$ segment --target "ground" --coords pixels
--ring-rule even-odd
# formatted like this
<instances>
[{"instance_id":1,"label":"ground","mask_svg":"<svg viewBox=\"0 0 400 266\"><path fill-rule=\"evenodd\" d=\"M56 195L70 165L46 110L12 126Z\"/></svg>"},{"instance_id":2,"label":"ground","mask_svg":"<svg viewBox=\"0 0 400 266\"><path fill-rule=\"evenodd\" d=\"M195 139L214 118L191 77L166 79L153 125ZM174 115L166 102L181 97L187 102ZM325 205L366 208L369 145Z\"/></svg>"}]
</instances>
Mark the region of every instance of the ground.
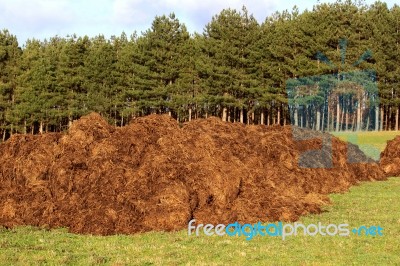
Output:
<instances>
[{"instance_id":1,"label":"ground","mask_svg":"<svg viewBox=\"0 0 400 266\"><path fill-rule=\"evenodd\" d=\"M384 236L357 236L339 237L305 236L289 237L285 241L277 237L256 237L248 242L242 237L225 237L188 236L186 230L170 233L158 232L130 235L119 235L106 237L70 234L66 229L50 230L27 227L22 227L11 230L0 229L0 264L5 265L57 264L90 265L105 264L109 265L198 264L216 265L235 264L241 265L245 264L266 265L264 264L337 265L360 264L375 265L400 264L400 214L400 178L392 177L388 181L368 182L352 187L348 193L330 195L333 204L326 207L322 214L303 217L300 222L307 224L349 223L352 227L364 225L369 226L378 225L384 228ZM380 151L388 139L392 139L397 132L364 133L357 139L360 143L378 147ZM354 133L342 134L340 138L354 140Z\"/></svg>"},{"instance_id":2,"label":"ground","mask_svg":"<svg viewBox=\"0 0 400 266\"><path fill-rule=\"evenodd\" d=\"M367 154L374 159L378 160L381 151L383 151L386 146L386 141L393 139L395 136L400 135L399 131L381 131L377 132L340 132L333 134L341 139L341 140L348 141L359 146L362 151Z\"/></svg>"}]
</instances>

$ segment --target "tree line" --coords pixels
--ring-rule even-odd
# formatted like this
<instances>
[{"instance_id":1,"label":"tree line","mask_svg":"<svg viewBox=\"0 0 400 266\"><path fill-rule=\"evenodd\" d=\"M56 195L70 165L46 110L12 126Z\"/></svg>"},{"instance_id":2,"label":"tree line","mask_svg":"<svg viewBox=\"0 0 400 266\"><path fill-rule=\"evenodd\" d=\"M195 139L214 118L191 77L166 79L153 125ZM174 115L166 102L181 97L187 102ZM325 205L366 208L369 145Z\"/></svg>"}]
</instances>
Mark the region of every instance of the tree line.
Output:
<instances>
[{"instance_id":1,"label":"tree line","mask_svg":"<svg viewBox=\"0 0 400 266\"><path fill-rule=\"evenodd\" d=\"M311 124L313 128L324 130L360 130L370 128L377 130L399 130L400 82L400 8L397 4L390 8L384 3L378 1L371 5L348 0L315 5L312 10L301 12L295 7L290 11L276 12L259 24L244 6L241 10L225 9L213 17L201 33L190 34L185 26L174 14L158 16L153 20L151 28L139 35L135 32L129 36L125 33L108 39L101 35L92 38L73 35L63 38L56 36L47 40L29 39L21 48L16 37L7 30L0 31L0 136L4 140L14 133L37 133L62 131L68 128L74 120L92 111L99 112L113 124L119 126L125 125L131 118L151 114L169 114L181 122L212 116L218 116L225 121L239 122L251 124L290 124L294 117L297 125ZM375 70L380 102L367 126L363 119L363 112L369 112L366 107L367 94L360 94L356 84L339 85L350 89L346 93L339 95L315 93L309 93L306 98L302 97L304 109L295 109L288 98L288 82L304 78L331 75L339 76L368 69ZM346 49L341 49L340 40L347 40ZM318 110L309 101L327 107Z\"/></svg>"}]
</instances>

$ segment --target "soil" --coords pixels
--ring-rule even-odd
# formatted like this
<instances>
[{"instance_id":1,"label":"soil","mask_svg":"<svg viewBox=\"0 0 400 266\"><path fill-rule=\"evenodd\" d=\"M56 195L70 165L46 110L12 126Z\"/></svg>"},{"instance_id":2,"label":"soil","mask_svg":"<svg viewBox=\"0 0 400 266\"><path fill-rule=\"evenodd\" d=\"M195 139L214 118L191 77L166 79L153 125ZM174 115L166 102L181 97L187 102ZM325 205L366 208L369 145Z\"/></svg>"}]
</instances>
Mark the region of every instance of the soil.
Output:
<instances>
[{"instance_id":1,"label":"soil","mask_svg":"<svg viewBox=\"0 0 400 266\"><path fill-rule=\"evenodd\" d=\"M196 219L196 223L228 223L238 221L242 223L252 223L260 221L295 221L302 215L321 212L322 206L329 203L328 194L347 191L351 186L365 180L383 180L387 177L375 162L348 163L347 144L328 134L310 132L286 126L247 126L240 123L228 123L216 118L194 120L181 126L168 115L153 115L134 119L127 127L111 127L99 114L93 113L75 121L67 132L38 135L14 135L0 146L0 225L10 228L21 225L30 225L48 228L68 227L71 232L96 235L127 234L156 230L178 230L186 228L189 220ZM364 159L364 154L356 147L351 146L352 157ZM319 151L310 150L327 146L322 143L333 143Z\"/></svg>"},{"instance_id":2,"label":"soil","mask_svg":"<svg viewBox=\"0 0 400 266\"><path fill-rule=\"evenodd\" d=\"M400 176L400 136L397 136L395 139L388 141L385 150L381 153L380 160L380 164L387 177L394 176Z\"/></svg>"}]
</instances>

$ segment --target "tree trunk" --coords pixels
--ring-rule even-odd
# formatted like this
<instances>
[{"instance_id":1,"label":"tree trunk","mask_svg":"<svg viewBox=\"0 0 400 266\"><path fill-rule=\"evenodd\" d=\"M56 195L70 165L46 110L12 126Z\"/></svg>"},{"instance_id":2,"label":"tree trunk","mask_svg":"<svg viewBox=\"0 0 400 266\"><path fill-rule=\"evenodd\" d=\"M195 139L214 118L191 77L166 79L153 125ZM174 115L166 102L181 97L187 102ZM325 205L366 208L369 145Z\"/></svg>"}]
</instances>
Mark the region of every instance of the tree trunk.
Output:
<instances>
[{"instance_id":1,"label":"tree trunk","mask_svg":"<svg viewBox=\"0 0 400 266\"><path fill-rule=\"evenodd\" d=\"M395 121L395 130L398 131L399 129L399 108L398 106L396 110Z\"/></svg>"},{"instance_id":2,"label":"tree trunk","mask_svg":"<svg viewBox=\"0 0 400 266\"><path fill-rule=\"evenodd\" d=\"M330 130L330 119L331 117L329 104L328 103L327 112L327 132L331 131Z\"/></svg>"},{"instance_id":3,"label":"tree trunk","mask_svg":"<svg viewBox=\"0 0 400 266\"><path fill-rule=\"evenodd\" d=\"M264 114L263 110L261 111L260 124L263 125L264 125Z\"/></svg>"},{"instance_id":4,"label":"tree trunk","mask_svg":"<svg viewBox=\"0 0 400 266\"><path fill-rule=\"evenodd\" d=\"M383 106L381 106L380 109L380 129L381 131L385 130L383 128L384 117L384 113Z\"/></svg>"},{"instance_id":5,"label":"tree trunk","mask_svg":"<svg viewBox=\"0 0 400 266\"><path fill-rule=\"evenodd\" d=\"M388 109L390 108L385 107L385 130L388 130L388 112L389 114Z\"/></svg>"},{"instance_id":6,"label":"tree trunk","mask_svg":"<svg viewBox=\"0 0 400 266\"><path fill-rule=\"evenodd\" d=\"M190 106L189 111L189 119L188 117L189 121L188 119L189 123L191 121L192 113L192 109Z\"/></svg>"},{"instance_id":7,"label":"tree trunk","mask_svg":"<svg viewBox=\"0 0 400 266\"><path fill-rule=\"evenodd\" d=\"M308 111L308 107L307 105L305 109L304 107L304 116L305 124L305 128L309 128L309 120Z\"/></svg>"},{"instance_id":8,"label":"tree trunk","mask_svg":"<svg viewBox=\"0 0 400 266\"><path fill-rule=\"evenodd\" d=\"M240 123L244 123L244 112L243 108L241 108L240 113Z\"/></svg>"},{"instance_id":9,"label":"tree trunk","mask_svg":"<svg viewBox=\"0 0 400 266\"><path fill-rule=\"evenodd\" d=\"M343 113L341 113L340 126L340 131L343 131L344 118L346 111L345 113L345 108L344 105L341 112Z\"/></svg>"},{"instance_id":10,"label":"tree trunk","mask_svg":"<svg viewBox=\"0 0 400 266\"><path fill-rule=\"evenodd\" d=\"M358 103L357 110L357 131L360 131L361 127L361 100L360 98Z\"/></svg>"},{"instance_id":11,"label":"tree trunk","mask_svg":"<svg viewBox=\"0 0 400 266\"><path fill-rule=\"evenodd\" d=\"M379 131L379 106L377 106L379 105L375 106L375 131Z\"/></svg>"},{"instance_id":12,"label":"tree trunk","mask_svg":"<svg viewBox=\"0 0 400 266\"><path fill-rule=\"evenodd\" d=\"M68 116L68 127L69 129L72 125L72 117L70 116Z\"/></svg>"},{"instance_id":13,"label":"tree trunk","mask_svg":"<svg viewBox=\"0 0 400 266\"><path fill-rule=\"evenodd\" d=\"M337 96L336 114L336 130L334 131L338 132L339 131L340 119L340 111L339 96Z\"/></svg>"},{"instance_id":14,"label":"tree trunk","mask_svg":"<svg viewBox=\"0 0 400 266\"><path fill-rule=\"evenodd\" d=\"M278 107L277 114L277 124L281 125L280 124L280 107Z\"/></svg>"},{"instance_id":15,"label":"tree trunk","mask_svg":"<svg viewBox=\"0 0 400 266\"><path fill-rule=\"evenodd\" d=\"M114 125L116 128L117 124L117 107L115 103L114 108Z\"/></svg>"},{"instance_id":16,"label":"tree trunk","mask_svg":"<svg viewBox=\"0 0 400 266\"><path fill-rule=\"evenodd\" d=\"M304 127L304 110L303 110L300 115L300 122L299 126L302 127Z\"/></svg>"},{"instance_id":17,"label":"tree trunk","mask_svg":"<svg viewBox=\"0 0 400 266\"><path fill-rule=\"evenodd\" d=\"M43 120L40 120L40 124L39 131L40 134L43 134Z\"/></svg>"},{"instance_id":18,"label":"tree trunk","mask_svg":"<svg viewBox=\"0 0 400 266\"><path fill-rule=\"evenodd\" d=\"M321 113L319 109L318 109L316 113L316 126L315 130L320 131L320 123Z\"/></svg>"},{"instance_id":19,"label":"tree trunk","mask_svg":"<svg viewBox=\"0 0 400 266\"><path fill-rule=\"evenodd\" d=\"M222 121L226 122L227 120L227 108L225 107L223 108Z\"/></svg>"}]
</instances>

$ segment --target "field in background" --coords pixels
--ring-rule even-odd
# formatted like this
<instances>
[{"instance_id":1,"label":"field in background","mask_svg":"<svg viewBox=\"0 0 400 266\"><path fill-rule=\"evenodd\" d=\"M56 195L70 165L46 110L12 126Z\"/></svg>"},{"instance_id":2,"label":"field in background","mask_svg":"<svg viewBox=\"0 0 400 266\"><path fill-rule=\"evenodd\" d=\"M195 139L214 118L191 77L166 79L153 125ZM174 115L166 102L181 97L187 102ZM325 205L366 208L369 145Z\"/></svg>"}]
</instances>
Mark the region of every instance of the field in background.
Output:
<instances>
[{"instance_id":1,"label":"field in background","mask_svg":"<svg viewBox=\"0 0 400 266\"><path fill-rule=\"evenodd\" d=\"M326 211L319 215L311 215L303 218L299 221L305 224L315 223L329 224L349 223L351 227L379 225L384 228L383 237L359 236L339 237L305 236L289 237L284 241L277 237L256 237L249 242L242 237L222 237L188 236L186 230L171 233L153 232L129 236L121 235L105 237L76 235L68 233L66 229L50 230L28 227L23 227L12 230L0 229L0 265L61 264L86 265L94 265L101 264L116 265L191 264L223 265L228 264L309 264L313 265L328 264L342 265L351 264L400 264L400 200L400 178L392 178L384 182L369 182L351 188L350 192L343 194L334 194L330 196L333 204L326 207ZM339 138L345 138L363 145L370 145L380 151L389 140L400 132L363 132L361 133L339 133ZM371 154L371 148L367 153Z\"/></svg>"},{"instance_id":2,"label":"field in background","mask_svg":"<svg viewBox=\"0 0 400 266\"><path fill-rule=\"evenodd\" d=\"M350 142L359 146L360 149L366 154L375 160L379 160L380 156L380 152L384 150L386 146L386 141L393 139L397 136L400 135L400 131L382 131L378 132L339 132L337 133L333 132L331 133L339 138L339 139Z\"/></svg>"}]
</instances>

